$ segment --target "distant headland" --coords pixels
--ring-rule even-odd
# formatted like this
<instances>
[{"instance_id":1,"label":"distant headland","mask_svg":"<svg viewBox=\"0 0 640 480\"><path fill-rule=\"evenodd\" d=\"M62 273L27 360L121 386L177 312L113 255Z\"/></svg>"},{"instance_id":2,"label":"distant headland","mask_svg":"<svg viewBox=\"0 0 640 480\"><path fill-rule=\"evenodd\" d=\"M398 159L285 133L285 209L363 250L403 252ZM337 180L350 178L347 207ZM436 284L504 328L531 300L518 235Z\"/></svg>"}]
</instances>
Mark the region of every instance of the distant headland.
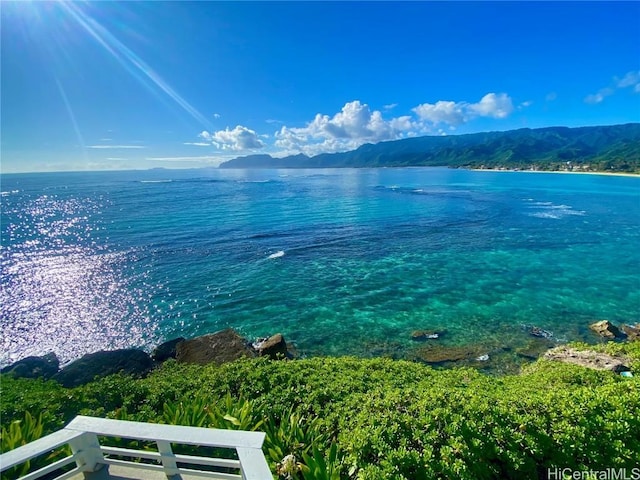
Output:
<instances>
[{"instance_id":1,"label":"distant headland","mask_svg":"<svg viewBox=\"0 0 640 480\"><path fill-rule=\"evenodd\" d=\"M221 164L219 168L360 168L426 166L443 166L474 169L619 173L640 174L640 122L622 125L579 127L553 127L533 129L526 128L500 132L488 132L459 135L417 137L365 145L348 152L318 154L311 157L301 154L278 158L265 154L250 155L233 159Z\"/></svg>"}]
</instances>

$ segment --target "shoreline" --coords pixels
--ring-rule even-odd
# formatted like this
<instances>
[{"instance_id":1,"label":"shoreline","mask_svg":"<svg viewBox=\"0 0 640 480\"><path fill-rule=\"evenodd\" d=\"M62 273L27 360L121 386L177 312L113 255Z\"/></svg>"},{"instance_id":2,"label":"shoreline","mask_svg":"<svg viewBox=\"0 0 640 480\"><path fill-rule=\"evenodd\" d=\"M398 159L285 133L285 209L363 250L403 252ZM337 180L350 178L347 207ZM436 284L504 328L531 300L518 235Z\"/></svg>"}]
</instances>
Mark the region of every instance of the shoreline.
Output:
<instances>
[{"instance_id":1,"label":"shoreline","mask_svg":"<svg viewBox=\"0 0 640 480\"><path fill-rule=\"evenodd\" d=\"M555 171L533 170L499 169L489 169L469 168L470 171L485 172L496 172L519 173L527 173L550 174L568 174L591 175L614 176L640 178L640 173L613 172L579 171Z\"/></svg>"}]
</instances>

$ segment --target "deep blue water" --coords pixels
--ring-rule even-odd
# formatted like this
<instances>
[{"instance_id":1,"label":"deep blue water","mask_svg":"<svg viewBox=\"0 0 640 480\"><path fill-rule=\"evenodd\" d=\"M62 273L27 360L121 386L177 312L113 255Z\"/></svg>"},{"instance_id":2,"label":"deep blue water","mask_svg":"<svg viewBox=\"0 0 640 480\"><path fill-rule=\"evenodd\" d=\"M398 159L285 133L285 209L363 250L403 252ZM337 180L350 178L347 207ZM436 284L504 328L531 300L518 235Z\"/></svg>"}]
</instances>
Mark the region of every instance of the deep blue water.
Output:
<instances>
[{"instance_id":1,"label":"deep blue water","mask_svg":"<svg viewBox=\"0 0 640 480\"><path fill-rule=\"evenodd\" d=\"M596 341L587 330L589 322L607 318L615 323L640 321L640 179L628 177L467 171L436 168L317 170L166 170L119 172L1 175L1 291L2 364L30 355L55 351L64 362L96 350L138 346L149 348L164 339L194 336L233 326L249 338L280 332L304 355L390 355L410 358L417 345L409 337L415 329L447 329L440 342L450 345L482 343L492 348L523 346L530 340L522 325L535 325L553 332L556 339Z\"/></svg>"}]
</instances>

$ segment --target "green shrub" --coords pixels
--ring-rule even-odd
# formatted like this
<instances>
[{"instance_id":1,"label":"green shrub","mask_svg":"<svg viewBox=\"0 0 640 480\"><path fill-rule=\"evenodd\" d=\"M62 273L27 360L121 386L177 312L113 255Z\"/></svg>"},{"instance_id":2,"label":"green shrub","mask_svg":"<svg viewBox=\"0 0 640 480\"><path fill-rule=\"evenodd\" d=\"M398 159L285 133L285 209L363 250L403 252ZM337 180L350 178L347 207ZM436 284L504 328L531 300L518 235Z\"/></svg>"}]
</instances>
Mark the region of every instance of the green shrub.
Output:
<instances>
[{"instance_id":1,"label":"green shrub","mask_svg":"<svg viewBox=\"0 0 640 480\"><path fill-rule=\"evenodd\" d=\"M24 412L23 418L19 420L14 420L7 426L3 426L0 432L0 452L6 452L27 444L42 437L44 431L43 416L41 412L37 417L33 417L29 412ZM2 479L18 478L47 465L58 459L70 454L69 448L61 448L54 451L16 466L2 473Z\"/></svg>"},{"instance_id":2,"label":"green shrub","mask_svg":"<svg viewBox=\"0 0 640 480\"><path fill-rule=\"evenodd\" d=\"M547 468L557 467L578 470L601 470L612 467L636 468L640 441L640 373L631 378L541 359L517 375L490 377L470 368L438 370L416 363L383 359L315 358L288 362L248 359L220 366L181 365L170 361L143 380L116 375L70 390L48 381L3 379L0 411L5 429L27 412L42 412L43 434L53 431L79 413L142 421L249 430L260 429L267 433L264 450L271 467L281 478L302 479L320 478L387 479L521 479L543 477ZM596 348L631 356L634 370L640 357L638 345L609 343Z\"/></svg>"}]
</instances>

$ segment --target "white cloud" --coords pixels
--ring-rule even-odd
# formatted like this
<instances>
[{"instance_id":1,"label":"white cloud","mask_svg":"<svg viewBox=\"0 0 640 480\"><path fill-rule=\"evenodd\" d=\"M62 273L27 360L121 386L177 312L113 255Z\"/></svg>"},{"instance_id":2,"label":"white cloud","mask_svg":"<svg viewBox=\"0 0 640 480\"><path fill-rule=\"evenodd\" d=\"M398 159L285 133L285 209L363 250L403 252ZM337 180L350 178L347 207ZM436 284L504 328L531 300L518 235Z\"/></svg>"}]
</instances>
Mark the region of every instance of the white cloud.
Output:
<instances>
[{"instance_id":1,"label":"white cloud","mask_svg":"<svg viewBox=\"0 0 640 480\"><path fill-rule=\"evenodd\" d=\"M237 151L259 149L264 147L265 145L255 131L241 125L237 125L232 131L228 127L224 130L217 131L212 133L205 131L201 132L199 136L220 149Z\"/></svg>"},{"instance_id":2,"label":"white cloud","mask_svg":"<svg viewBox=\"0 0 640 480\"><path fill-rule=\"evenodd\" d=\"M222 116L218 113L213 113L213 117L216 119L218 119Z\"/></svg>"},{"instance_id":3,"label":"white cloud","mask_svg":"<svg viewBox=\"0 0 640 480\"><path fill-rule=\"evenodd\" d=\"M203 131L198 136L204 141L184 143L186 145L202 146L213 145L219 149L234 152L260 149L268 146L271 154L279 156L301 152L310 156L318 154L353 150L366 143L375 143L427 134L446 134L444 129L455 130L455 127L479 117L503 119L509 116L514 110L512 99L505 93L487 93L477 103L446 101L421 104L412 109L413 115L405 115L385 119L380 110L372 110L368 104L355 100L344 104L340 111L332 115L319 113L303 127L290 127L283 124L272 136L257 133L242 125L213 132ZM532 105L531 100L519 104L518 109ZM387 104L382 109L389 110L395 108L398 104ZM272 118L265 121L271 124L282 123ZM270 138L276 140L271 144Z\"/></svg>"},{"instance_id":4,"label":"white cloud","mask_svg":"<svg viewBox=\"0 0 640 480\"><path fill-rule=\"evenodd\" d=\"M623 76L622 78L614 77L611 85L601 89L596 93L587 95L584 99L585 103L592 104L597 104L602 102L606 97L614 94L618 90L628 88L632 88L635 93L640 93L640 71L630 71Z\"/></svg>"},{"instance_id":5,"label":"white cloud","mask_svg":"<svg viewBox=\"0 0 640 480\"><path fill-rule=\"evenodd\" d=\"M275 135L276 139L275 146L291 152L301 152L311 155L324 152L333 152L350 150L368 142L372 143L400 138L408 135L410 129L420 128L419 124L415 122L408 116L385 120L379 110L372 111L368 105L356 100L344 105L341 111L332 116L321 114L317 114L314 119L305 126L300 128L283 126Z\"/></svg>"},{"instance_id":6,"label":"white cloud","mask_svg":"<svg viewBox=\"0 0 640 480\"><path fill-rule=\"evenodd\" d=\"M89 145L91 146L87 146L87 148L94 149L141 149L146 148L146 147L139 145Z\"/></svg>"},{"instance_id":7,"label":"white cloud","mask_svg":"<svg viewBox=\"0 0 640 480\"><path fill-rule=\"evenodd\" d=\"M451 101L439 101L434 104L424 103L412 109L422 120L425 120L435 124L441 123L445 123L453 125L458 125L465 122L466 120L464 109L466 105L464 102L458 103Z\"/></svg>"},{"instance_id":8,"label":"white cloud","mask_svg":"<svg viewBox=\"0 0 640 480\"><path fill-rule=\"evenodd\" d=\"M475 112L478 116L495 118L500 119L505 118L514 111L511 98L505 93L498 94L492 93L488 93L478 103L469 105L470 111Z\"/></svg>"},{"instance_id":9,"label":"white cloud","mask_svg":"<svg viewBox=\"0 0 640 480\"><path fill-rule=\"evenodd\" d=\"M640 71L630 71L621 79L614 78L617 87L619 88L634 87L634 90L636 90L640 84Z\"/></svg>"},{"instance_id":10,"label":"white cloud","mask_svg":"<svg viewBox=\"0 0 640 480\"><path fill-rule=\"evenodd\" d=\"M390 103L392 104L387 104L383 106L384 111L385 110L389 110L393 109L399 105L396 103Z\"/></svg>"},{"instance_id":11,"label":"white cloud","mask_svg":"<svg viewBox=\"0 0 640 480\"><path fill-rule=\"evenodd\" d=\"M601 91L595 94L593 94L587 95L584 100L586 102L584 103L593 104L601 103L604 99L606 95Z\"/></svg>"},{"instance_id":12,"label":"white cloud","mask_svg":"<svg viewBox=\"0 0 640 480\"><path fill-rule=\"evenodd\" d=\"M607 87L600 90L594 94L587 95L584 100L586 103L593 104L601 103L606 97L615 94L615 89Z\"/></svg>"},{"instance_id":13,"label":"white cloud","mask_svg":"<svg viewBox=\"0 0 640 480\"><path fill-rule=\"evenodd\" d=\"M375 143L437 132L437 124L447 124L451 130L456 126L478 117L502 119L510 115L514 110L512 99L505 93L488 93L476 103L445 101L439 101L433 104L425 103L411 109L415 115L406 115L385 119L380 110L371 110L368 105L357 100L345 104L340 111L332 116L319 113L303 127L293 127L283 126L275 134L275 147L289 153L302 152L308 155L351 150L365 143ZM394 108L395 104L389 104L384 109Z\"/></svg>"},{"instance_id":14,"label":"white cloud","mask_svg":"<svg viewBox=\"0 0 640 480\"><path fill-rule=\"evenodd\" d=\"M216 167L225 161L235 158L238 154L222 154L218 156L184 156L162 157L148 157L144 160L156 163L156 164L160 163L164 166L169 167L176 167L183 168L186 166L207 166Z\"/></svg>"},{"instance_id":15,"label":"white cloud","mask_svg":"<svg viewBox=\"0 0 640 480\"><path fill-rule=\"evenodd\" d=\"M210 143L200 142L184 142L184 145L195 146L199 146L204 147L211 146L211 144Z\"/></svg>"},{"instance_id":16,"label":"white cloud","mask_svg":"<svg viewBox=\"0 0 640 480\"><path fill-rule=\"evenodd\" d=\"M439 101L433 104L427 103L421 104L411 110L417 114L420 119L435 124L448 124L454 126L460 125L478 117L487 117L499 119L507 118L514 110L512 99L507 94L503 93L498 94L492 93L487 93L479 102L475 103L447 101Z\"/></svg>"},{"instance_id":17,"label":"white cloud","mask_svg":"<svg viewBox=\"0 0 640 480\"><path fill-rule=\"evenodd\" d=\"M518 107L519 109L526 108L532 105L533 103L533 101L532 101L528 100L530 101L525 101L521 103Z\"/></svg>"},{"instance_id":18,"label":"white cloud","mask_svg":"<svg viewBox=\"0 0 640 480\"><path fill-rule=\"evenodd\" d=\"M401 131L408 132L420 127L412 118L411 116L403 116L399 117L393 118L389 121L389 123L392 129L396 131Z\"/></svg>"},{"instance_id":19,"label":"white cloud","mask_svg":"<svg viewBox=\"0 0 640 480\"><path fill-rule=\"evenodd\" d=\"M145 160L154 161L166 162L167 161L190 161L211 162L220 161L220 157L214 156L176 156L174 157L146 157Z\"/></svg>"}]
</instances>

